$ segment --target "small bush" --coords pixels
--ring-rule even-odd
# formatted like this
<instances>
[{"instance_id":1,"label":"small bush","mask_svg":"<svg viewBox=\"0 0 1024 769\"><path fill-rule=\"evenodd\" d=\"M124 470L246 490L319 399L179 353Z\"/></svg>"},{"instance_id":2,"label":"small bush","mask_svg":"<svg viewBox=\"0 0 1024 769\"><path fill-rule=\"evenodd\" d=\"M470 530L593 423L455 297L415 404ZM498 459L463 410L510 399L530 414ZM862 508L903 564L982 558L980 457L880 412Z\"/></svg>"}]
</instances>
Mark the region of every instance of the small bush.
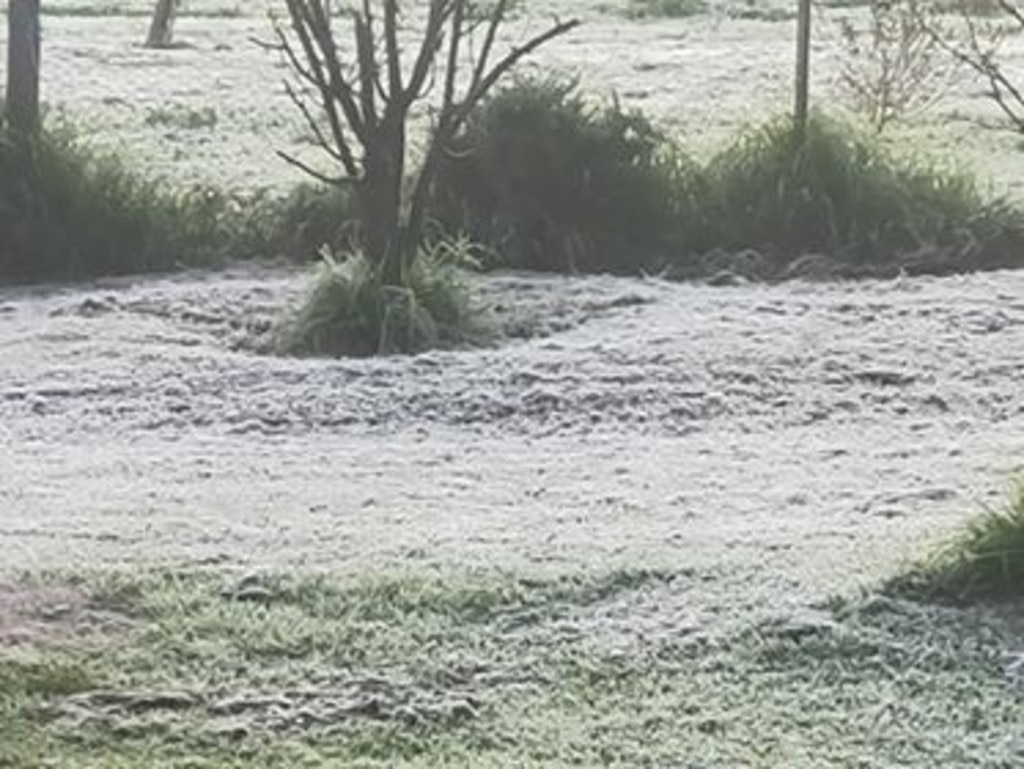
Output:
<instances>
[{"instance_id":1,"label":"small bush","mask_svg":"<svg viewBox=\"0 0 1024 769\"><path fill-rule=\"evenodd\" d=\"M292 260L307 261L319 257L325 246L330 252L341 253L351 248L355 227L352 198L345 189L301 183L282 199L267 199L249 202L247 206L252 224L245 230L250 242L247 251L251 253L285 257Z\"/></svg>"},{"instance_id":2,"label":"small bush","mask_svg":"<svg viewBox=\"0 0 1024 769\"><path fill-rule=\"evenodd\" d=\"M625 14L630 18L686 18L704 13L708 10L705 0L630 0Z\"/></svg>"},{"instance_id":3,"label":"small bush","mask_svg":"<svg viewBox=\"0 0 1024 769\"><path fill-rule=\"evenodd\" d=\"M451 347L477 340L480 330L460 268L466 257L466 247L462 244L441 243L423 251L406 270L399 285L387 285L382 279L381 267L358 254L351 254L340 261L325 255L310 294L295 316L283 328L278 347L284 353L345 356L367 356L379 354L414 353L437 347Z\"/></svg>"},{"instance_id":4,"label":"small bush","mask_svg":"<svg viewBox=\"0 0 1024 769\"><path fill-rule=\"evenodd\" d=\"M896 162L877 144L817 115L811 121L801 142L787 118L750 133L712 160L707 171L717 210L706 218L718 224L714 239L726 250L753 249L788 260L809 253L827 254L849 264L883 264L928 248L941 249L968 241L982 248L981 239L990 239L1016 225L1007 204L983 200L972 177L948 173L926 165ZM966 261L978 254L960 254Z\"/></svg>"},{"instance_id":5,"label":"small bush","mask_svg":"<svg viewBox=\"0 0 1024 769\"><path fill-rule=\"evenodd\" d=\"M939 597L957 600L970 600L982 598L1024 598L1024 481L1017 481L1008 500L1002 507L986 509L967 524L963 531L925 560L922 566L894 583L895 589L923 594L927 597Z\"/></svg>"},{"instance_id":6,"label":"small bush","mask_svg":"<svg viewBox=\"0 0 1024 769\"><path fill-rule=\"evenodd\" d=\"M677 228L680 179L694 172L695 167L677 157L654 126L638 112L625 112L617 103L603 109L590 106L580 95L574 82L556 79L524 79L489 98L470 118L456 151L447 159L439 175L438 212L447 226L462 230L500 255L502 265L541 270L635 271L656 261Z\"/></svg>"},{"instance_id":7,"label":"small bush","mask_svg":"<svg viewBox=\"0 0 1024 769\"><path fill-rule=\"evenodd\" d=\"M231 225L231 200L205 188L178 193L134 175L115 157L98 157L77 145L70 130L45 131L32 141L17 140L0 129L0 280L59 279L163 269L182 264L210 264L230 254L236 234Z\"/></svg>"}]
</instances>

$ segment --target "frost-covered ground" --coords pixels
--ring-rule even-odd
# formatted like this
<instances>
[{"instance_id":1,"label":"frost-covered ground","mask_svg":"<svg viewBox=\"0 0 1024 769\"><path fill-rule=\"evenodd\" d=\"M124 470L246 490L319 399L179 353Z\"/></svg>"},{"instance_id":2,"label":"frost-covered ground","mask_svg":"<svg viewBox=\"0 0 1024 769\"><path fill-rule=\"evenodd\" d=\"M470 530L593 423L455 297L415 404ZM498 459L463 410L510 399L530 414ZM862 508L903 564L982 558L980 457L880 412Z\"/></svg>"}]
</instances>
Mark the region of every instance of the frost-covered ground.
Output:
<instances>
[{"instance_id":1,"label":"frost-covered ground","mask_svg":"<svg viewBox=\"0 0 1024 769\"><path fill-rule=\"evenodd\" d=\"M366 361L293 360L251 353L249 342L304 285L295 273L248 268L232 272L47 289L6 289L0 292L0 535L6 568L82 567L150 563L213 564L250 569L307 567L352 573L438 566L557 572L631 565L709 568L718 575L695 605L710 612L738 602L751 609L805 602L886 574L1000 491L1024 457L1024 275L1012 273L904 281L716 288L627 279L493 276L479 282L497 322L521 335L493 348Z\"/></svg>"},{"instance_id":2,"label":"frost-covered ground","mask_svg":"<svg viewBox=\"0 0 1024 769\"><path fill-rule=\"evenodd\" d=\"M109 654L89 653L61 711L71 720L45 723L17 692L41 698L35 668L3 656L12 719L0 723L0 764L35 767L59 755L72 765L92 765L99 754L141 757L117 765L216 765L205 723L242 708L257 714L217 735L221 750L281 750L259 765L319 765L303 739L368 763L367 748L385 765L442 763L472 765L689 765L696 755L708 766L1015 766L1021 754L1017 636L993 635L980 615L856 598L858 585L876 585L1003 492L1024 459L1024 272L850 283L715 287L612 277L481 276L473 284L505 339L489 348L363 361L288 359L259 353L269 329L300 298L307 276L294 269L247 266L224 271L0 290L0 645L100 636L111 640ZM52 0L45 21L45 97L86 125L89 142L124 150L170 183L213 182L244 191L287 188L299 178L274 152L311 150L280 85L287 71L248 38L269 36L259 5L191 1L192 10L239 10L239 15L180 20L181 50L144 51L147 0L118 3L136 15L97 15L90 3ZM792 24L713 18L633 23L611 9L559 0L543 9L584 15L584 28L544 52L543 69L578 69L585 87L643 108L706 153L742 125L786 109L792 60ZM978 170L1018 198L1024 167L1012 133L980 129L962 116L996 116L976 85L964 81L956 94L893 138ZM61 570L104 582L106 568L155 566L187 575L118 594L111 607L76 588L5 584L13 573ZM305 614L261 582L264 572L345 574L339 598L319 584ZM847 10L820 13L814 84L819 100L834 105L834 19ZM405 729L407 715L431 718L468 692L469 726ZM256 609L214 583L246 585L255 573ZM1009 66L1024 70L1020 38L1006 44ZM179 721L139 718L139 708L178 711ZM820 601L833 594L852 598L850 611ZM552 594L539 603L521 594L527 584ZM140 633L122 612L134 594Z\"/></svg>"},{"instance_id":3,"label":"frost-covered ground","mask_svg":"<svg viewBox=\"0 0 1024 769\"><path fill-rule=\"evenodd\" d=\"M5 289L0 297L0 435L3 565L12 568L152 561L221 562L258 566L308 565L345 570L423 562L563 568L614 561L718 564L726 575L757 574L754 584L774 601L795 584L820 591L891 568L1004 485L1021 455L1024 277L1006 273L936 280L719 289L605 278L489 277L480 282L501 323L527 337L493 349L366 362L301 361L259 356L245 346L301 289L301 277L285 272L250 270L58 289ZM288 185L297 179L273 151L301 143L302 129L283 92L280 58L251 42L270 33L260 4L191 3L212 16L179 20L180 50L141 49L149 2L122 3L137 14L93 15L69 1L49 4L44 33L45 98L90 125L94 143L130 148L150 172L244 188ZM583 16L584 27L544 51L539 67L580 73L585 86L643 108L706 148L747 122L786 108L792 61L792 24L705 16L687 20L626 21L618 8L566 2L543 10ZM953 114L994 114L975 86L965 82L960 92L904 132L940 152L969 133L973 143L958 146L956 159L1022 179L1017 156L992 151L1014 137L950 119ZM835 17L857 10L818 13L816 91L827 101L835 71ZM545 22L536 8L522 19L518 35ZM1011 68L1024 50L1014 38L1004 48Z\"/></svg>"}]
</instances>

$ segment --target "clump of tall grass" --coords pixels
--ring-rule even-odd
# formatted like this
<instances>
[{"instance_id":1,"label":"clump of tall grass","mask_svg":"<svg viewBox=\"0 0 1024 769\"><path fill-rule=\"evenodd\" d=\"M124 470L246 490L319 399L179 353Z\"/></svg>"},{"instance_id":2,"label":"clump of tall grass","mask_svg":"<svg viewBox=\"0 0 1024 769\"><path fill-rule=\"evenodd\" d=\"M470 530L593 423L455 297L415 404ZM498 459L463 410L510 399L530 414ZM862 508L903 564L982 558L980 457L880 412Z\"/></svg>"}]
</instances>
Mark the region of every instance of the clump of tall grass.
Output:
<instances>
[{"instance_id":1,"label":"clump of tall grass","mask_svg":"<svg viewBox=\"0 0 1024 769\"><path fill-rule=\"evenodd\" d=\"M16 136L0 128L0 280L15 281L70 278L165 269L180 265L203 265L217 262L231 251L235 234L229 223L232 207L228 197L206 188L179 192L140 177L114 156L100 157L78 145L72 132L65 128L43 131L34 137Z\"/></svg>"},{"instance_id":2,"label":"clump of tall grass","mask_svg":"<svg viewBox=\"0 0 1024 769\"><path fill-rule=\"evenodd\" d=\"M1019 480L1014 485L1009 497L1001 506L986 508L966 524L963 530L929 556L920 567L893 583L896 590L909 590L930 597L939 597L957 600L1024 598L1024 480Z\"/></svg>"},{"instance_id":3,"label":"clump of tall grass","mask_svg":"<svg viewBox=\"0 0 1024 769\"><path fill-rule=\"evenodd\" d=\"M626 12L627 18L686 18L702 14L708 10L705 0L629 0Z\"/></svg>"},{"instance_id":4,"label":"clump of tall grass","mask_svg":"<svg viewBox=\"0 0 1024 769\"><path fill-rule=\"evenodd\" d=\"M346 191L303 184L281 199L257 195L238 196L208 187L181 189L143 177L117 156L96 154L79 144L72 128L60 126L30 139L14 137L0 128L0 281L54 280L171 269L180 266L213 266L230 260L260 257L283 257L304 261L315 257L323 246L341 250L348 242L352 225L351 203Z\"/></svg>"},{"instance_id":5,"label":"clump of tall grass","mask_svg":"<svg viewBox=\"0 0 1024 769\"><path fill-rule=\"evenodd\" d=\"M876 143L820 116L815 116L801 136L787 118L751 132L709 162L707 172L717 210L711 219L717 223L715 238L724 249L754 249L788 258L810 253L829 254L844 262L858 264L884 263L924 249L959 244L967 238L1001 232L1011 224L1011 211L1004 202L985 200L972 177L949 172L927 164L898 161Z\"/></svg>"},{"instance_id":6,"label":"clump of tall grass","mask_svg":"<svg viewBox=\"0 0 1024 769\"><path fill-rule=\"evenodd\" d=\"M354 238L356 223L352 200L347 190L336 187L304 183L298 185L282 198L265 198L247 201L245 207L247 224L239 234L248 245L243 250L251 254L283 257L295 261L309 261L317 259L324 248L339 253L350 248Z\"/></svg>"},{"instance_id":7,"label":"clump of tall grass","mask_svg":"<svg viewBox=\"0 0 1024 769\"><path fill-rule=\"evenodd\" d=\"M557 78L524 78L488 98L471 116L455 151L450 154L439 175L439 218L500 254L502 265L530 269L564 271L636 271L657 261L680 226L676 207L683 178L694 170L640 112L624 110L617 102L605 107L594 106L582 97L575 81Z\"/></svg>"},{"instance_id":8,"label":"clump of tall grass","mask_svg":"<svg viewBox=\"0 0 1024 769\"><path fill-rule=\"evenodd\" d=\"M1004 201L982 193L973 177L918 160L899 159L873 138L816 114L799 134L788 117L749 131L702 166L692 160L641 114L618 106L596 107L583 98L572 80L524 79L494 95L477 110L439 174L436 214L445 225L487 245L501 266L554 271L654 271L670 266L680 276L699 277L706 268L708 254L758 254L756 278L785 277L794 261L815 254L826 258L838 275L872 275L895 271L944 273L1024 264L1024 219Z\"/></svg>"},{"instance_id":9,"label":"clump of tall grass","mask_svg":"<svg viewBox=\"0 0 1024 769\"><path fill-rule=\"evenodd\" d=\"M281 329L277 346L281 353L304 355L361 356L414 353L440 347L454 347L478 341L482 332L479 313L473 308L462 268L468 256L468 246L461 242L443 242L426 247L406 268L397 284L385 283L381 266L358 253L350 253L336 260L326 249L309 294L292 318L288 319Z\"/></svg>"}]
</instances>

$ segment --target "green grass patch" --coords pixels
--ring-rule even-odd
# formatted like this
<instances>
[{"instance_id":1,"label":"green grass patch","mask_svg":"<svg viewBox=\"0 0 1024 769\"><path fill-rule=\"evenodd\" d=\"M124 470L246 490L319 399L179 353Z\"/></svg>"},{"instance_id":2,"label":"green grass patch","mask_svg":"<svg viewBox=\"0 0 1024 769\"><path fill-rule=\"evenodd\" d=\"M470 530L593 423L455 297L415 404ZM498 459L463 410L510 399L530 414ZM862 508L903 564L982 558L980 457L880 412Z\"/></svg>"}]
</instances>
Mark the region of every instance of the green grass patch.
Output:
<instances>
[{"instance_id":1,"label":"green grass patch","mask_svg":"<svg viewBox=\"0 0 1024 769\"><path fill-rule=\"evenodd\" d=\"M46 757L67 766L269 766L285 761L316 767L339 761L381 765L416 764L423 756L471 755L464 743L482 737L475 724L487 708L490 689L539 673L493 628L535 622L673 578L657 572L619 571L605 574L547 579L525 579L494 573L461 576L381 576L341 580L272 576L227 584L214 574L107 574L77 582L91 595L91 608L120 612L135 621L135 631L108 644L50 646L22 656L0 655L0 767L36 767Z\"/></svg>"},{"instance_id":2,"label":"green grass patch","mask_svg":"<svg viewBox=\"0 0 1024 769\"><path fill-rule=\"evenodd\" d=\"M211 107L193 108L178 104L168 105L149 109L146 115L145 124L151 127L155 126L188 131L215 128L218 122L217 110Z\"/></svg>"},{"instance_id":3,"label":"green grass patch","mask_svg":"<svg viewBox=\"0 0 1024 769\"><path fill-rule=\"evenodd\" d=\"M952 257L966 270L994 256L985 249L1008 231L1021 232L1020 217L1003 201L986 199L971 177L946 171L926 163L898 161L869 138L819 116L813 117L801 141L787 118L750 132L711 161L707 170L715 201L716 243L726 250L755 249L785 261L809 253L827 254L844 263L857 265L888 264L911 257L920 259ZM1014 258L1008 248L1005 258Z\"/></svg>"},{"instance_id":4,"label":"green grass patch","mask_svg":"<svg viewBox=\"0 0 1024 769\"><path fill-rule=\"evenodd\" d=\"M80 146L69 129L47 130L31 141L18 140L0 129L0 280L15 281L76 278L85 276L163 270L182 265L212 265L232 255L236 233L230 198L210 189L173 190L160 183L143 179L114 156L98 156Z\"/></svg>"},{"instance_id":5,"label":"green grass patch","mask_svg":"<svg viewBox=\"0 0 1024 769\"><path fill-rule=\"evenodd\" d=\"M476 111L440 174L435 212L449 231L462 231L491 250L493 265L556 271L654 272L667 269L680 278L702 278L726 269L752 279L804 278L810 264L823 277L868 277L926 273L941 274L1024 265L1024 216L1006 201L982 191L973 177L920 159L898 157L874 138L817 114L799 135L788 116L750 130L701 165L638 112L589 104L571 80L525 79L495 94Z\"/></svg>"},{"instance_id":6,"label":"green grass patch","mask_svg":"<svg viewBox=\"0 0 1024 769\"><path fill-rule=\"evenodd\" d=\"M284 257L297 261L311 261L320 258L323 251L341 253L351 249L356 223L352 198L346 189L304 183L296 186L284 198L259 200L249 204L250 213L248 218L252 225L244 230L255 240L249 251Z\"/></svg>"},{"instance_id":7,"label":"green grass patch","mask_svg":"<svg viewBox=\"0 0 1024 769\"><path fill-rule=\"evenodd\" d=\"M354 252L338 261L326 254L317 272L311 292L292 318L287 319L279 333L278 350L288 354L365 356L379 354L413 353L440 347L456 347L480 341L484 332L479 314L473 307L462 269L469 255L468 246L460 242L441 242L424 250L405 270L398 284L385 283L381 266Z\"/></svg>"},{"instance_id":8,"label":"green grass patch","mask_svg":"<svg viewBox=\"0 0 1024 769\"><path fill-rule=\"evenodd\" d=\"M82 146L71 127L61 126L46 130L30 143L17 142L0 128L0 282L79 279L94 276L168 270L184 266L217 266L232 260L282 257L305 261L315 258L323 248L342 249L347 244L352 226L351 200L344 191L303 184L282 198L265 195L238 195L207 187L183 189L141 176L117 155L99 155ZM171 107L151 112L148 121L187 129L211 129L216 123L216 111Z\"/></svg>"},{"instance_id":9,"label":"green grass patch","mask_svg":"<svg viewBox=\"0 0 1024 769\"><path fill-rule=\"evenodd\" d=\"M708 589L707 574L626 570L539 578L489 572L345 578L270 576L226 583L217 574L163 573L97 576L84 581L94 606L133 617L135 631L108 644L52 646L0 658L0 766L39 767L44 756L56 765L81 767L418 766L676 765L774 767L937 765L945 767L1012 766L1024 756L1023 691L1007 677L1003 656L1013 642L1003 629L971 613L879 597L834 602L801 621L732 618L726 625L673 625L695 593ZM657 623L650 607L662 606Z\"/></svg>"},{"instance_id":10,"label":"green grass patch","mask_svg":"<svg viewBox=\"0 0 1024 769\"><path fill-rule=\"evenodd\" d=\"M41 7L41 13L46 16L59 17L127 17L150 18L153 14L153 8L132 4L112 2L106 3L101 2L84 4L60 4L44 3ZM197 18L242 18L245 14L241 4L217 6L205 6L201 4L190 3L184 5L175 13L178 18L192 17Z\"/></svg>"},{"instance_id":11,"label":"green grass patch","mask_svg":"<svg viewBox=\"0 0 1024 769\"><path fill-rule=\"evenodd\" d=\"M966 523L961 532L939 547L919 565L889 585L892 591L958 601L1024 599L1024 481L1017 481L1006 502L999 506L986 508Z\"/></svg>"},{"instance_id":12,"label":"green grass patch","mask_svg":"<svg viewBox=\"0 0 1024 769\"><path fill-rule=\"evenodd\" d=\"M437 213L451 230L467 232L474 241L486 244L502 266L553 271L609 271L632 272L654 264L671 246L675 232L689 223L679 204L692 200L690 181L695 169L640 112L624 110L617 102L604 107L592 105L581 95L574 81L556 78L525 78L494 94L471 116L467 127L440 173Z\"/></svg>"},{"instance_id":13,"label":"green grass patch","mask_svg":"<svg viewBox=\"0 0 1024 769\"><path fill-rule=\"evenodd\" d=\"M656 18L686 18L702 14L708 10L705 0L630 0L626 10L626 16L633 19Z\"/></svg>"}]
</instances>

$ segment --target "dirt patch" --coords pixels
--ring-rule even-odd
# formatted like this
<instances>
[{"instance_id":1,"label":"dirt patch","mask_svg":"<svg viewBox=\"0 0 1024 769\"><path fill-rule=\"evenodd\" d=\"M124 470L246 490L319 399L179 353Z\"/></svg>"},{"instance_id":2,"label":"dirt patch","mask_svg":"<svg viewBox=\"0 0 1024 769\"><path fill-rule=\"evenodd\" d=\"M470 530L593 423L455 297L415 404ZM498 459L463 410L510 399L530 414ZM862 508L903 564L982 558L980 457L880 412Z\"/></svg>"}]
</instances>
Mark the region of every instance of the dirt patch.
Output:
<instances>
[{"instance_id":1,"label":"dirt patch","mask_svg":"<svg viewBox=\"0 0 1024 769\"><path fill-rule=\"evenodd\" d=\"M37 646L68 640L92 638L125 632L131 625L131 621L123 615L93 606L85 593L68 586L45 586L5 583L0 583L0 651L14 647Z\"/></svg>"}]
</instances>

